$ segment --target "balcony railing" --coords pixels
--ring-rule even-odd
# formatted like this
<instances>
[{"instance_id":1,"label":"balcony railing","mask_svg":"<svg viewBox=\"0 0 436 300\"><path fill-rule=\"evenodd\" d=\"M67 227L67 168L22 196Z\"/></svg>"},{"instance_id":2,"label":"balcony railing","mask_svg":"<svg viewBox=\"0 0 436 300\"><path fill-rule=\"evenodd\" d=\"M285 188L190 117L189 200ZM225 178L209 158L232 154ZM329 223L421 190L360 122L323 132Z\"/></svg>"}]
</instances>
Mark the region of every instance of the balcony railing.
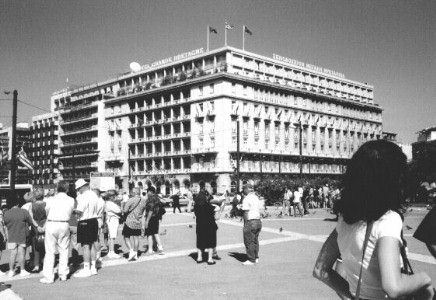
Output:
<instances>
[{"instance_id":1,"label":"balcony railing","mask_svg":"<svg viewBox=\"0 0 436 300\"><path fill-rule=\"evenodd\" d=\"M97 130L98 128L95 124L94 126L82 128L78 128L71 130L64 130L64 136L69 135L80 133L84 133L84 132Z\"/></svg>"}]
</instances>

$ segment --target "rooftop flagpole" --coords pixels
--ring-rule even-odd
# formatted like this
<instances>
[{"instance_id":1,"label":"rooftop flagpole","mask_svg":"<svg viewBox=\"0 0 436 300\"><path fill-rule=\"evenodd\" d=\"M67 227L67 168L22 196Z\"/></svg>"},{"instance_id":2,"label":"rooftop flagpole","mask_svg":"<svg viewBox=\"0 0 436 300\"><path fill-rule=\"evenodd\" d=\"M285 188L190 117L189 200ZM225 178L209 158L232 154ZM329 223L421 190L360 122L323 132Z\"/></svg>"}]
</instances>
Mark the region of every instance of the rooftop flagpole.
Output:
<instances>
[{"instance_id":1,"label":"rooftop flagpole","mask_svg":"<svg viewBox=\"0 0 436 300\"><path fill-rule=\"evenodd\" d=\"M227 22L225 22L225 31L224 29L225 33L224 46L227 46Z\"/></svg>"},{"instance_id":2,"label":"rooftop flagpole","mask_svg":"<svg viewBox=\"0 0 436 300\"><path fill-rule=\"evenodd\" d=\"M210 36L209 38L210 31L210 27L211 26L207 25L207 52L209 52L209 48Z\"/></svg>"},{"instance_id":3,"label":"rooftop flagpole","mask_svg":"<svg viewBox=\"0 0 436 300\"><path fill-rule=\"evenodd\" d=\"M245 25L243 25L242 36L242 49L244 52L245 48Z\"/></svg>"}]
</instances>

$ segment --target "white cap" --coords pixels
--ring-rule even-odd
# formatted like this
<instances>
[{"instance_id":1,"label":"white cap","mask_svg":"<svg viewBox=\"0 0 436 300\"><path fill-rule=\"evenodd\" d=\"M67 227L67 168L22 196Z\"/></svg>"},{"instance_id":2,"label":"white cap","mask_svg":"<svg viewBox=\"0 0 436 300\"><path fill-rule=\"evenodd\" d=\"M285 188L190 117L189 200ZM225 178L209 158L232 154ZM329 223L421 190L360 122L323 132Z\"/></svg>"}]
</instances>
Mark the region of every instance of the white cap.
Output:
<instances>
[{"instance_id":1,"label":"white cap","mask_svg":"<svg viewBox=\"0 0 436 300\"><path fill-rule=\"evenodd\" d=\"M84 185L88 184L85 180L81 178L82 179L78 179L75 183L75 189L77 190L84 186Z\"/></svg>"}]
</instances>

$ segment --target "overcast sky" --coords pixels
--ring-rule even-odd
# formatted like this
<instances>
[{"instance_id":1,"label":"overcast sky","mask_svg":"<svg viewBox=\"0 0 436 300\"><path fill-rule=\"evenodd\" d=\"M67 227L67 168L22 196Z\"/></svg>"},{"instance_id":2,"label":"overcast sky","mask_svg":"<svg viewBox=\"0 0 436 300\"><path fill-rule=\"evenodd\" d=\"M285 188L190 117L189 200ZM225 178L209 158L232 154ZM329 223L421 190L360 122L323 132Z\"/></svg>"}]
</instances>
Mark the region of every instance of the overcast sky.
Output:
<instances>
[{"instance_id":1,"label":"overcast sky","mask_svg":"<svg viewBox=\"0 0 436 300\"><path fill-rule=\"evenodd\" d=\"M236 26L228 35L229 45L240 48L242 24L246 24L254 34L246 39L246 50L270 57L275 53L343 73L347 78L374 85L375 101L384 108L383 119L384 130L397 132L402 142L413 142L416 138L415 132L436 123L436 1L307 1L226 1L212 0L190 1L144 1L79 0L71 1L60 0L44 1L0 0L0 91L18 89L20 99L49 111L49 98L54 91L64 88L68 77L70 83L83 84L104 80L127 70L130 62L135 61L143 64L190 50L206 46L206 29L207 23L216 28L220 34L211 36L211 49L221 47L224 42L223 28L225 19ZM19 104L19 121L29 121L31 116L44 112L31 107ZM6 101L0 101L0 122L10 124L11 107Z\"/></svg>"}]
</instances>

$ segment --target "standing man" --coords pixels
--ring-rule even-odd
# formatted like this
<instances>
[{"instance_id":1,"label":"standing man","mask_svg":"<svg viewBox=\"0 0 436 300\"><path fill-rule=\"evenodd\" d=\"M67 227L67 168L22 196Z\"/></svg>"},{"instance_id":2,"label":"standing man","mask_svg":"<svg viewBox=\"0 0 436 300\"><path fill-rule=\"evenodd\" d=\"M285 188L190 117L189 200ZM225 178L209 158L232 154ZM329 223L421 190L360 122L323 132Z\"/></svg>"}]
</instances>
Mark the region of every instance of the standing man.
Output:
<instances>
[{"instance_id":1,"label":"standing man","mask_svg":"<svg viewBox=\"0 0 436 300\"><path fill-rule=\"evenodd\" d=\"M323 203L325 208L329 208L330 207L329 198L330 193L329 186L330 185L326 184L322 187L322 195Z\"/></svg>"},{"instance_id":2,"label":"standing man","mask_svg":"<svg viewBox=\"0 0 436 300\"><path fill-rule=\"evenodd\" d=\"M244 188L244 192L246 195L243 200L242 206L244 222L243 232L244 242L246 249L248 259L242 265L252 265L258 262L259 256L259 244L258 239L262 226L260 218L261 201L260 201L259 197L255 194L253 185L249 182Z\"/></svg>"},{"instance_id":3,"label":"standing man","mask_svg":"<svg viewBox=\"0 0 436 300\"><path fill-rule=\"evenodd\" d=\"M77 242L81 244L83 249L84 268L73 275L75 277L81 278L84 277L89 277L93 275L97 275L96 262L96 250L95 243L98 237L98 204L99 200L95 192L91 191L88 183L84 179L80 179L75 182L75 187L78 194L77 197L77 207L75 211L78 216L77 237Z\"/></svg>"},{"instance_id":4,"label":"standing man","mask_svg":"<svg viewBox=\"0 0 436 300\"><path fill-rule=\"evenodd\" d=\"M291 196L292 192L290 191L289 187L286 187L285 191L284 196L283 206L282 213L284 216L288 215L289 217L290 213L290 204Z\"/></svg>"},{"instance_id":5,"label":"standing man","mask_svg":"<svg viewBox=\"0 0 436 300\"><path fill-rule=\"evenodd\" d=\"M55 254L57 250L59 253L59 264L58 271L60 280L65 281L69 272L68 263L68 256L70 240L70 233L69 222L74 209L75 203L74 199L70 197L66 194L69 187L68 183L64 181L60 181L57 188L58 194L46 199L46 204L45 208L47 215L47 221L45 227L45 254L43 270L44 277L40 279L40 283L49 284L54 282L54 272Z\"/></svg>"},{"instance_id":6,"label":"standing man","mask_svg":"<svg viewBox=\"0 0 436 300\"><path fill-rule=\"evenodd\" d=\"M173 201L173 213L177 212L176 211L177 208L181 214L180 199L180 191L178 191L171 196L171 197Z\"/></svg>"},{"instance_id":7,"label":"standing man","mask_svg":"<svg viewBox=\"0 0 436 300\"><path fill-rule=\"evenodd\" d=\"M297 215L297 210L298 210L300 217L304 217L301 205L301 202L303 194L303 189L302 187L298 187L298 188L294 193L293 205L294 211L294 217L298 216Z\"/></svg>"}]
</instances>

